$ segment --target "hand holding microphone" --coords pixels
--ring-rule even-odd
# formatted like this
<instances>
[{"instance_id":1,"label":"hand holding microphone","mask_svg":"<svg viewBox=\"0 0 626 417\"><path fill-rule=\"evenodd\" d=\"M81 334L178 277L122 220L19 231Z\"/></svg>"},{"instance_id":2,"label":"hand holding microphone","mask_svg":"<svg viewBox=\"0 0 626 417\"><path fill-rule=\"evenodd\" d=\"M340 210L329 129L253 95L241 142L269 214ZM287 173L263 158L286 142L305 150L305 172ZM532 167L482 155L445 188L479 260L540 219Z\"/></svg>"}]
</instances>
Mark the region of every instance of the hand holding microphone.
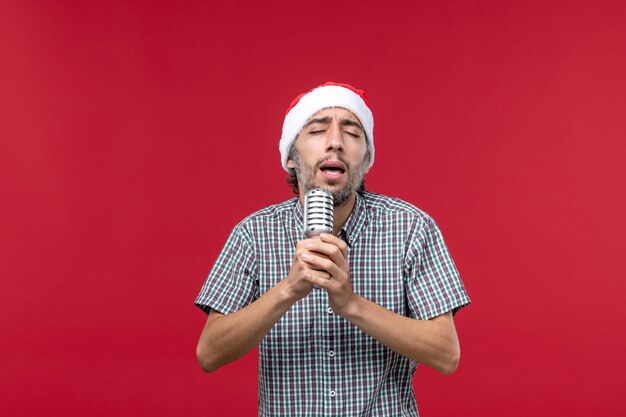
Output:
<instances>
[{"instance_id":1,"label":"hand holding microphone","mask_svg":"<svg viewBox=\"0 0 626 417\"><path fill-rule=\"evenodd\" d=\"M303 233L307 239L315 239L319 240L319 236L323 233L332 234L333 228L334 200L332 195L329 191L319 188L310 189L305 195L304 202L304 212ZM316 285L314 285L315 290L320 288Z\"/></svg>"},{"instance_id":2,"label":"hand holding microphone","mask_svg":"<svg viewBox=\"0 0 626 417\"><path fill-rule=\"evenodd\" d=\"M350 301L354 295L349 278L349 268L347 260L347 244L336 236L332 235L334 225L333 221L334 207L332 194L326 190L317 188L306 193L304 207L304 234L308 238L305 242L304 262L313 270L309 279L317 289L322 288L327 290L330 304L334 311L340 314L348 307Z\"/></svg>"},{"instance_id":3,"label":"hand holding microphone","mask_svg":"<svg viewBox=\"0 0 626 417\"><path fill-rule=\"evenodd\" d=\"M311 284L311 280L316 278L328 280L331 276L327 271L313 267L308 263L313 257L324 256L323 254L314 254L307 248L313 240L320 241L319 235L323 233L332 233L333 229L333 216L334 210L333 197L331 193L320 188L315 188L305 194L303 209L303 234L306 239L298 241L294 258L290 270L289 274L285 280L291 293L298 299L302 298L308 294L312 288L320 288Z\"/></svg>"},{"instance_id":4,"label":"hand holding microphone","mask_svg":"<svg viewBox=\"0 0 626 417\"><path fill-rule=\"evenodd\" d=\"M339 313L343 305L353 293L349 280L349 275L347 259L347 246L345 242L332 234L334 207L332 194L324 189L315 188L305 194L303 210L304 214L303 233L307 239L299 241L296 246L296 251L288 279L299 299L306 296L312 288L322 288L328 291L331 307Z\"/></svg>"}]
</instances>

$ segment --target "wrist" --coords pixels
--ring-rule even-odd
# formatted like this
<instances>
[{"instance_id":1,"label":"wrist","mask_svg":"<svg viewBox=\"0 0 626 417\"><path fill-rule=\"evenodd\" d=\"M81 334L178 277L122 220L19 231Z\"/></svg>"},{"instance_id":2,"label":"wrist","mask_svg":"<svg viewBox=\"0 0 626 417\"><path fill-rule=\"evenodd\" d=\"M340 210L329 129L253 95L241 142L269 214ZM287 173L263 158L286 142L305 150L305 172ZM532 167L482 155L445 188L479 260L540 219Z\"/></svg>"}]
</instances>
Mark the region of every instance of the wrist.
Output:
<instances>
[{"instance_id":1,"label":"wrist","mask_svg":"<svg viewBox=\"0 0 626 417\"><path fill-rule=\"evenodd\" d=\"M358 295L353 293L349 300L340 307L342 308L334 308L337 314L343 317L347 320L353 323L359 321L362 315L362 305L365 299Z\"/></svg>"},{"instance_id":2,"label":"wrist","mask_svg":"<svg viewBox=\"0 0 626 417\"><path fill-rule=\"evenodd\" d=\"M285 304L290 306L296 303L302 297L298 295L297 291L289 281L289 280L284 279L276 284L275 288L277 292L280 304Z\"/></svg>"}]
</instances>

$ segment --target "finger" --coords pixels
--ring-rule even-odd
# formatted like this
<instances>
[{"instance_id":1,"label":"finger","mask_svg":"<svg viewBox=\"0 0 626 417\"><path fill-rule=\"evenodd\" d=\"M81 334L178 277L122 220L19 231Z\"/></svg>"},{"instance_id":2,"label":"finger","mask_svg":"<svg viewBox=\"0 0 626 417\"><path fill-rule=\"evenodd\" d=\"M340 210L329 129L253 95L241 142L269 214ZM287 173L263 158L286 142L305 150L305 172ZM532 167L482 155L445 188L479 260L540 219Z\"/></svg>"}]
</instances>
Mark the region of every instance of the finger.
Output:
<instances>
[{"instance_id":1,"label":"finger","mask_svg":"<svg viewBox=\"0 0 626 417\"><path fill-rule=\"evenodd\" d=\"M327 271L323 267L314 265L304 260L302 261L301 272L302 275L312 275L324 279L331 279L332 275Z\"/></svg>"},{"instance_id":2,"label":"finger","mask_svg":"<svg viewBox=\"0 0 626 417\"><path fill-rule=\"evenodd\" d=\"M311 238L302 240L297 242L296 249L296 257L301 258L301 254L306 252L316 247L316 245L321 243L319 236L316 236ZM330 259L329 256L321 252L318 252L317 255L326 258Z\"/></svg>"},{"instance_id":3,"label":"finger","mask_svg":"<svg viewBox=\"0 0 626 417\"><path fill-rule=\"evenodd\" d=\"M296 251L294 259L295 261L299 261L304 262L308 257L309 259L314 256L318 257L322 259L330 259L327 255L317 252L312 252L308 249L302 248L300 248L296 250Z\"/></svg>"},{"instance_id":4,"label":"finger","mask_svg":"<svg viewBox=\"0 0 626 417\"><path fill-rule=\"evenodd\" d=\"M324 257L318 256L316 253L310 252L304 253L301 256L302 261L310 268L314 270L322 270L328 273L333 276L340 272L340 267L330 259Z\"/></svg>"},{"instance_id":5,"label":"finger","mask_svg":"<svg viewBox=\"0 0 626 417\"><path fill-rule=\"evenodd\" d=\"M347 247L348 249L347 243L343 240L334 235L326 233L323 233L319 235L320 239L320 240L327 243L331 243L337 246L340 250L346 259L347 259Z\"/></svg>"},{"instance_id":6,"label":"finger","mask_svg":"<svg viewBox=\"0 0 626 417\"><path fill-rule=\"evenodd\" d=\"M320 279L328 281L332 278L331 274L323 270L310 270L304 274Z\"/></svg>"},{"instance_id":7,"label":"finger","mask_svg":"<svg viewBox=\"0 0 626 417\"><path fill-rule=\"evenodd\" d=\"M327 289L329 288L331 281L331 279L324 278L312 273L308 273L304 275L305 280L314 285L320 288Z\"/></svg>"},{"instance_id":8,"label":"finger","mask_svg":"<svg viewBox=\"0 0 626 417\"><path fill-rule=\"evenodd\" d=\"M306 249L313 252L317 254L323 255L331 260L336 264L343 267L347 264L347 259L345 255L338 246L333 243L327 243L320 241L310 242L306 244Z\"/></svg>"}]
</instances>

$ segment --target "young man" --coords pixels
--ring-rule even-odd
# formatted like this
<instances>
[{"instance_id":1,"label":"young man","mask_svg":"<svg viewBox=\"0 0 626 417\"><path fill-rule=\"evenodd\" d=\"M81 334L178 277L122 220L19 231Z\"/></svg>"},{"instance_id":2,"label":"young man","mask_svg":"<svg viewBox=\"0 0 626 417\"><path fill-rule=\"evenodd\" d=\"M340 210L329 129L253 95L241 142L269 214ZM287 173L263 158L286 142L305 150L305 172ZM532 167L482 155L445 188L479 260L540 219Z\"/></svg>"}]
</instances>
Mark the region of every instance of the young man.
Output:
<instances>
[{"instance_id":1,"label":"young man","mask_svg":"<svg viewBox=\"0 0 626 417\"><path fill-rule=\"evenodd\" d=\"M209 314L197 348L197 356L202 369L211 372L237 359L259 344L259 416L353 416L418 416L411 380L418 362L450 375L456 368L461 354L452 315L470 302L435 222L422 211L403 201L364 191L363 177L374 162L373 118L362 91L345 84L327 83L296 98L287 112L279 147L284 168L291 176L299 197L255 212L235 227L196 301L196 305ZM334 232L305 240L303 233L303 199L306 192L315 186L329 190L334 196Z\"/></svg>"}]
</instances>

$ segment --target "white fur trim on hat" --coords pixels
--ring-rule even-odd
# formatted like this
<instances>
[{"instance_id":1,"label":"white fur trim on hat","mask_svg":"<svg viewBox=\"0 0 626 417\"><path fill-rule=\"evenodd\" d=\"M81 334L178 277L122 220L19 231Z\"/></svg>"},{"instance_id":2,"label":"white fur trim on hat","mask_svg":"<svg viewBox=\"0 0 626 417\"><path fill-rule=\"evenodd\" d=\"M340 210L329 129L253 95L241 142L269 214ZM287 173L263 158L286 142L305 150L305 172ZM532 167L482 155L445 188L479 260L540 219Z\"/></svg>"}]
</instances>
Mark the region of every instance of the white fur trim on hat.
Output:
<instances>
[{"instance_id":1,"label":"white fur trim on hat","mask_svg":"<svg viewBox=\"0 0 626 417\"><path fill-rule=\"evenodd\" d=\"M289 172L287 165L288 155L291 146L309 118L324 108L339 107L351 111L360 121L364 129L369 146L371 158L367 168L371 167L374 161L374 153L373 130L374 125L372 112L360 95L348 88L336 85L323 85L303 95L296 104L292 106L285 116L279 147L282 165L285 170Z\"/></svg>"}]
</instances>

